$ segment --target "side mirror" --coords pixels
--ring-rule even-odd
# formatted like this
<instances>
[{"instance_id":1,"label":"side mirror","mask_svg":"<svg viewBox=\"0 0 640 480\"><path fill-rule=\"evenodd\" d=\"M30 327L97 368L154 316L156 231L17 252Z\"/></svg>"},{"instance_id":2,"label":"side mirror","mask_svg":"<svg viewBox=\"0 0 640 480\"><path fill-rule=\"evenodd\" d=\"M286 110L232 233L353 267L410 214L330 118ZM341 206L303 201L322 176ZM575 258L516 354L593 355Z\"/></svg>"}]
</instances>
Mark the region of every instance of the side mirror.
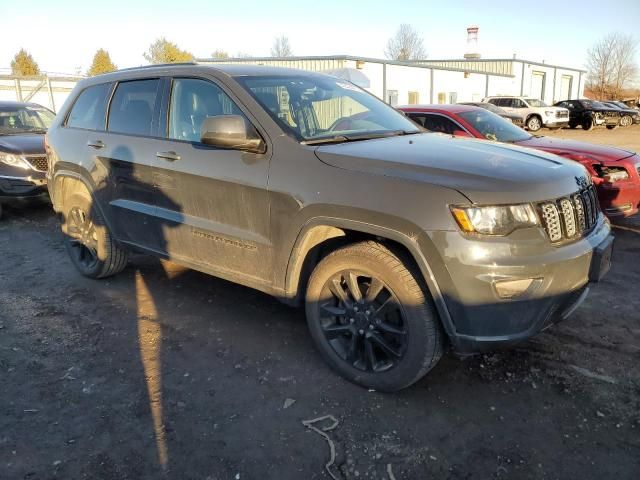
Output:
<instances>
[{"instance_id":1,"label":"side mirror","mask_svg":"<svg viewBox=\"0 0 640 480\"><path fill-rule=\"evenodd\" d=\"M247 123L245 119L239 115L218 115L220 116L207 117L202 124L201 129L201 143L212 146L221 148L246 151L256 153L263 153L266 151L264 142L253 126Z\"/></svg>"},{"instance_id":2,"label":"side mirror","mask_svg":"<svg viewBox=\"0 0 640 480\"><path fill-rule=\"evenodd\" d=\"M459 137L472 137L472 136L469 132L462 130L454 130L452 134L453 135Z\"/></svg>"}]
</instances>

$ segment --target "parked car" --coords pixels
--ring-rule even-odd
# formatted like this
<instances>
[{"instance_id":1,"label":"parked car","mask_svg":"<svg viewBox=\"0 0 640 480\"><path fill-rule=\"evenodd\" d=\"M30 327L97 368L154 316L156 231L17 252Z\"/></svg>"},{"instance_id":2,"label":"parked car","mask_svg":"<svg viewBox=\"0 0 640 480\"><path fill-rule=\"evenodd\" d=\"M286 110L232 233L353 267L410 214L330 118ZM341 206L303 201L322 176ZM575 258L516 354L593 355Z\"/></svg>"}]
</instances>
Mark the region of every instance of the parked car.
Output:
<instances>
[{"instance_id":1,"label":"parked car","mask_svg":"<svg viewBox=\"0 0 640 480\"><path fill-rule=\"evenodd\" d=\"M631 108L627 106L621 102L610 101L608 102L600 102L604 104L604 105L621 111L621 117L619 122L620 126L626 127L631 125L640 123L640 112L636 109Z\"/></svg>"},{"instance_id":2,"label":"parked car","mask_svg":"<svg viewBox=\"0 0 640 480\"><path fill-rule=\"evenodd\" d=\"M514 124L520 126L524 126L524 118L517 114L510 113L503 109L491 103L485 102L461 102L457 105L466 105L478 107L491 111L491 112L511 121Z\"/></svg>"},{"instance_id":3,"label":"parked car","mask_svg":"<svg viewBox=\"0 0 640 480\"><path fill-rule=\"evenodd\" d=\"M2 213L2 206L9 204L20 204L28 202L47 200L48 196L46 185L47 160L44 145L44 134L53 121L55 114L46 108L34 103L26 103L10 101L0 101L0 217Z\"/></svg>"},{"instance_id":4,"label":"parked car","mask_svg":"<svg viewBox=\"0 0 640 480\"><path fill-rule=\"evenodd\" d=\"M582 165L542 153L493 143L428 134L399 112L347 81L312 72L245 65L209 66L192 64L139 68L83 79L76 86L48 133L49 187L55 210L59 213L70 259L82 274L91 278L109 277L125 268L128 250L146 252L271 294L286 302L305 306L310 333L321 356L344 377L365 387L391 392L414 383L435 365L448 342L456 352L467 353L521 341L570 314L585 299L591 283L599 280L609 269L612 240L609 224L599 211L591 179Z\"/></svg>"},{"instance_id":5,"label":"parked car","mask_svg":"<svg viewBox=\"0 0 640 480\"><path fill-rule=\"evenodd\" d=\"M569 111L565 108L550 106L538 99L523 97L499 96L497 97L486 97L483 102L491 103L509 112L517 115L521 117L527 129L534 132L540 130L543 126L548 128L555 129L563 128L569 124Z\"/></svg>"},{"instance_id":6,"label":"parked car","mask_svg":"<svg viewBox=\"0 0 640 480\"><path fill-rule=\"evenodd\" d=\"M636 215L640 206L640 155L617 148L576 141L540 136L533 136L496 115L488 113L475 107L456 105L433 105L417 106L398 107L420 125L431 131L460 136L468 136L511 144L543 151L561 156L581 163L589 172L597 191L601 208L609 218Z\"/></svg>"},{"instance_id":7,"label":"parked car","mask_svg":"<svg viewBox=\"0 0 640 480\"><path fill-rule=\"evenodd\" d=\"M566 100L557 103L554 105L569 109L569 127L573 129L580 125L585 130L590 130L597 126L605 125L607 129L615 129L619 125L621 117L620 111L596 101L585 99L579 100Z\"/></svg>"}]
</instances>

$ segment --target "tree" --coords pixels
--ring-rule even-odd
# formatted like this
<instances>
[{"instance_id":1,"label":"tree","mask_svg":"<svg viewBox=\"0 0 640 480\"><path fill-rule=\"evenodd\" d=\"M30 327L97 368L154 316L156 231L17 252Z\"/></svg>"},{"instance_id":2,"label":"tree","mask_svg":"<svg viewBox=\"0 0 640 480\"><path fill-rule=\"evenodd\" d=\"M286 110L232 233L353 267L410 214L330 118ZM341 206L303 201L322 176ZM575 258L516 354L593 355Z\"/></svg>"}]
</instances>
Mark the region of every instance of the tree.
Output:
<instances>
[{"instance_id":1,"label":"tree","mask_svg":"<svg viewBox=\"0 0 640 480\"><path fill-rule=\"evenodd\" d=\"M273 45L271 49L271 57L289 57L293 55L293 54L288 37L283 35L275 38Z\"/></svg>"},{"instance_id":2,"label":"tree","mask_svg":"<svg viewBox=\"0 0 640 480\"><path fill-rule=\"evenodd\" d=\"M12 74L18 76L40 75L40 70L38 65L30 54L24 49L20 49L11 62L11 66Z\"/></svg>"},{"instance_id":3,"label":"tree","mask_svg":"<svg viewBox=\"0 0 640 480\"><path fill-rule=\"evenodd\" d=\"M154 43L150 45L149 50L143 54L144 58L152 64L189 62L193 60L194 56L189 52L182 50L174 43L167 40L163 37L157 39Z\"/></svg>"},{"instance_id":4,"label":"tree","mask_svg":"<svg viewBox=\"0 0 640 480\"><path fill-rule=\"evenodd\" d=\"M412 28L410 24L401 24L394 37L389 39L385 51L385 56L390 59L402 61L424 59L428 56L424 47L423 40L419 35L417 31Z\"/></svg>"},{"instance_id":5,"label":"tree","mask_svg":"<svg viewBox=\"0 0 640 480\"><path fill-rule=\"evenodd\" d=\"M108 52L103 49L98 49L94 56L92 64L88 71L86 75L93 76L111 72L117 70L117 66L113 63Z\"/></svg>"},{"instance_id":6,"label":"tree","mask_svg":"<svg viewBox=\"0 0 640 480\"><path fill-rule=\"evenodd\" d=\"M636 51L637 43L631 36L618 33L610 33L597 42L587 53L588 83L589 88L594 91L599 99L619 98L622 91L632 83L638 72L638 67L634 59Z\"/></svg>"},{"instance_id":7,"label":"tree","mask_svg":"<svg viewBox=\"0 0 640 480\"><path fill-rule=\"evenodd\" d=\"M217 49L211 54L213 59L227 59L229 58L229 54L225 51L220 49Z\"/></svg>"}]
</instances>

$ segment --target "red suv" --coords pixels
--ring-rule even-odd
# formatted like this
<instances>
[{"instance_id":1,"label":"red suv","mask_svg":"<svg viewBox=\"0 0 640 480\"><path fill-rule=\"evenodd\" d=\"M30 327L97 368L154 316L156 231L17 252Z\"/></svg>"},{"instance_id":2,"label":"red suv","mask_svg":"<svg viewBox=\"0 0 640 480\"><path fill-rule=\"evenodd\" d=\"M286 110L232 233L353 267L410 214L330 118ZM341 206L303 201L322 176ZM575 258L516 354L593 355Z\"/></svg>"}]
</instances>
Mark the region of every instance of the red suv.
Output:
<instances>
[{"instance_id":1,"label":"red suv","mask_svg":"<svg viewBox=\"0 0 640 480\"><path fill-rule=\"evenodd\" d=\"M429 131L501 142L541 150L580 162L588 169L596 186L602 209L608 217L626 217L637 213L640 207L640 154L612 147L542 136L532 135L508 121L484 109L466 105L413 105L397 107L420 125Z\"/></svg>"}]
</instances>

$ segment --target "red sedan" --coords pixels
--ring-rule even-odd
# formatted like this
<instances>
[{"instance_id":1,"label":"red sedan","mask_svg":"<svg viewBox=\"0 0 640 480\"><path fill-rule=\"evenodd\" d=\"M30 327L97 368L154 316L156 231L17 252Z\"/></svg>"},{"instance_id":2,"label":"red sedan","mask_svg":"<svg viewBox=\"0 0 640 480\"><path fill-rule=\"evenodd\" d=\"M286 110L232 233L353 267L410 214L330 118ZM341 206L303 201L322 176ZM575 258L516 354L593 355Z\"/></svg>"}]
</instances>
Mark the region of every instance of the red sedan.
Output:
<instances>
[{"instance_id":1,"label":"red sedan","mask_svg":"<svg viewBox=\"0 0 640 480\"><path fill-rule=\"evenodd\" d=\"M502 142L541 150L580 162L588 169L596 186L602 210L609 217L629 216L637 213L640 207L640 155L617 148L575 141L532 135L508 121L484 109L466 105L413 105L398 108L418 124L430 131Z\"/></svg>"}]
</instances>

